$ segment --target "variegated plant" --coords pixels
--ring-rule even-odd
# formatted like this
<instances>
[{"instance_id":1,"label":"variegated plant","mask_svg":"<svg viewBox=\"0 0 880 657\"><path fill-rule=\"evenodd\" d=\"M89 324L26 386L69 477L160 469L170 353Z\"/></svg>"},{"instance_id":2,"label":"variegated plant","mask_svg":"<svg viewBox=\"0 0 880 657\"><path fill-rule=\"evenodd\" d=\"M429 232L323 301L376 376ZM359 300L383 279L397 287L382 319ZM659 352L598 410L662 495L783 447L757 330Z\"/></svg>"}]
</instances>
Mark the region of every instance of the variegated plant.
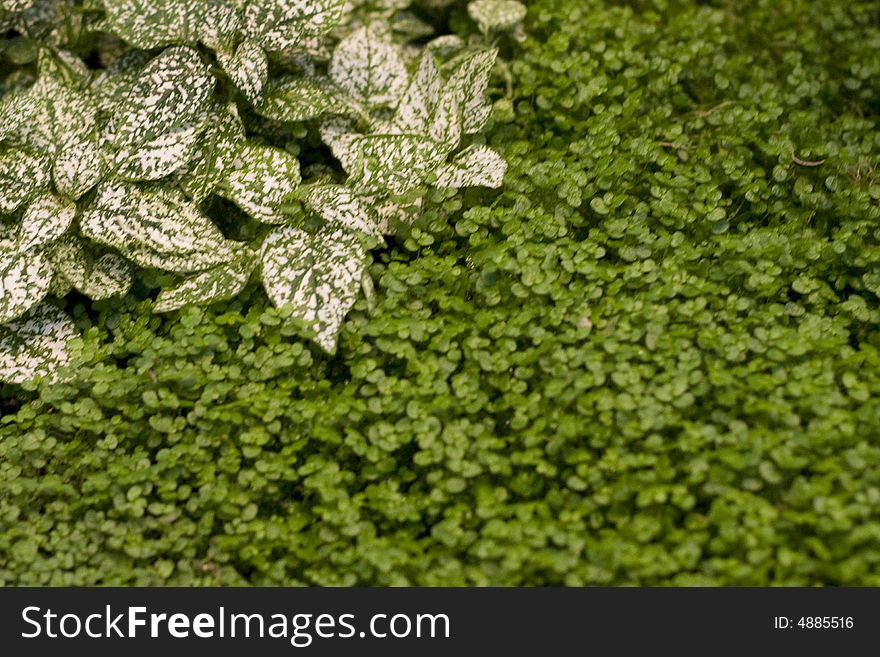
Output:
<instances>
[{"instance_id":1,"label":"variegated plant","mask_svg":"<svg viewBox=\"0 0 880 657\"><path fill-rule=\"evenodd\" d=\"M484 43L470 46L441 36L417 53L389 22L409 2L381 1L376 14L343 0L140 0L69 1L65 10L77 11L78 37L90 33L93 43L110 42L97 59L112 59L96 69L56 43L41 48L34 67L14 72L5 80L0 112L0 379L15 382L56 374L70 358L70 341L78 334L71 320L51 301L75 289L94 300L126 293L138 268L154 268L178 275L178 284L161 291L154 305L157 313L232 298L257 274L273 304L288 308L321 347L332 353L342 321L368 282L369 249L382 237L415 220L427 187L500 186L507 166L478 136L492 112L486 93L498 52ZM295 145L284 139L304 122L315 127L340 166L311 167L303 179ZM232 239L222 232L211 213L217 196L240 208L242 220L265 226L251 239ZM1 0L0 16L11 27L40 4L39 0ZM471 11L481 26L493 21Z\"/></svg>"}]
</instances>

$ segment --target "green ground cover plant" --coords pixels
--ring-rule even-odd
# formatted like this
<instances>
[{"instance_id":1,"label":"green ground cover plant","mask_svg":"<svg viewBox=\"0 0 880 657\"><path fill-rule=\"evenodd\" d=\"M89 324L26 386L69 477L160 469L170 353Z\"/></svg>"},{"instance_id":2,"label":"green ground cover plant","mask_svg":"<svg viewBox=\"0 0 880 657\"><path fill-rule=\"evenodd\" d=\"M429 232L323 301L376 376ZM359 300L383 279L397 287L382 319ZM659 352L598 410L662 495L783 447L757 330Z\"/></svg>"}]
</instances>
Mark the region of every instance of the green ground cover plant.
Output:
<instances>
[{"instance_id":1,"label":"green ground cover plant","mask_svg":"<svg viewBox=\"0 0 880 657\"><path fill-rule=\"evenodd\" d=\"M371 248L369 271L376 293L353 300L332 355L309 340L303 322L272 303L253 277L232 300L156 315L157 296L177 279L164 271L141 270L124 296L97 301L72 291L65 307L82 339L73 343L79 365L68 380L4 386L0 441L0 584L324 585L880 585L880 162L880 9L875 2L824 0L537 0L529 3L522 39L506 38L488 90L493 105L483 140L509 163L502 189L426 189L418 218ZM433 14L437 33L478 35L480 12L456 3Z\"/></svg>"}]
</instances>

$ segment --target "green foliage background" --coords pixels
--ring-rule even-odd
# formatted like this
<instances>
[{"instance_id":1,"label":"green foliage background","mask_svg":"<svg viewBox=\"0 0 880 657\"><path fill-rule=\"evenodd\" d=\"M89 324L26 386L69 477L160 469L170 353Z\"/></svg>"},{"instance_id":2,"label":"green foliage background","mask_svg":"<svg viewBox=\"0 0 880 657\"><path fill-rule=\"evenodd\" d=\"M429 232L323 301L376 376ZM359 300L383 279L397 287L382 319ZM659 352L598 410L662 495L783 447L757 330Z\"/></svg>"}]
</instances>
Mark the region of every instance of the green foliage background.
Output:
<instances>
[{"instance_id":1,"label":"green foliage background","mask_svg":"<svg viewBox=\"0 0 880 657\"><path fill-rule=\"evenodd\" d=\"M411 234L376 252L377 309L361 300L344 327L338 356L330 358L302 340L254 288L237 301L164 319L150 313L149 280L122 301L70 306L86 333L83 366L72 383L4 393L6 413L0 424L0 584L339 585L829 584L880 585L880 130L880 8L875 2L834 0L674 1L538 0L530 4L527 33L511 67L515 100L497 102L489 140L512 163L504 191L436 195Z\"/></svg>"}]
</instances>

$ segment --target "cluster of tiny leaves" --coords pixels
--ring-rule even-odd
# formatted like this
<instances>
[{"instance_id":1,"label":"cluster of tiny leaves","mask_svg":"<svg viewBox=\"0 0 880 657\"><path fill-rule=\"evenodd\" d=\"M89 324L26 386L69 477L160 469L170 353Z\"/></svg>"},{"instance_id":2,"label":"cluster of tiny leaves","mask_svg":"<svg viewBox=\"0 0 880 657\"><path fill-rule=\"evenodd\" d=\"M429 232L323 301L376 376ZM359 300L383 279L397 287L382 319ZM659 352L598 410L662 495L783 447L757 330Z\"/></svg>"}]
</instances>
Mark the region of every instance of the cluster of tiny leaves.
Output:
<instances>
[{"instance_id":1,"label":"cluster of tiny leaves","mask_svg":"<svg viewBox=\"0 0 880 657\"><path fill-rule=\"evenodd\" d=\"M163 282L149 279L126 297L88 304L71 297L67 306L84 334L84 365L68 384L30 386L26 397L3 389L7 411L0 432L0 584L335 585L880 585L880 234L880 60L876 2L825 0L582 0L534 0L525 24L528 37L510 68L515 97L497 100L485 137L511 164L502 192L432 190L416 223L374 254L375 313L363 297L347 317L334 358L299 337L285 310L268 306L254 281L235 300L166 316L150 315L149 291ZM461 7L447 23L459 35L476 28Z\"/></svg>"},{"instance_id":2,"label":"cluster of tiny leaves","mask_svg":"<svg viewBox=\"0 0 880 657\"><path fill-rule=\"evenodd\" d=\"M0 335L6 348L0 380L19 383L38 375L56 377L70 361L73 322L60 320L46 305L74 290L94 300L124 295L141 269L149 268L178 275L159 293L154 310L163 312L230 299L257 273L269 298L277 305L288 304L308 335L329 352L335 351L339 327L366 283L370 249L416 218L427 188L500 187L507 165L496 152L478 142L492 106L485 95L497 55L488 35L443 49L409 45L415 30L398 30L402 6L363 7L340 0L101 0L60 2L48 15L33 3L16 1L3 4L3 16L12 35L4 44L10 61L0 103L0 205L5 233L0 249ZM294 138L311 127L322 135L343 167L327 163L303 175L299 158L316 159L317 147ZM497 14L495 29L513 29L505 6L478 11L480 24ZM239 210L237 225L220 226L230 209L207 210L216 199L225 199ZM235 230L250 222L265 226L243 238ZM30 329L44 317L51 341Z\"/></svg>"}]
</instances>

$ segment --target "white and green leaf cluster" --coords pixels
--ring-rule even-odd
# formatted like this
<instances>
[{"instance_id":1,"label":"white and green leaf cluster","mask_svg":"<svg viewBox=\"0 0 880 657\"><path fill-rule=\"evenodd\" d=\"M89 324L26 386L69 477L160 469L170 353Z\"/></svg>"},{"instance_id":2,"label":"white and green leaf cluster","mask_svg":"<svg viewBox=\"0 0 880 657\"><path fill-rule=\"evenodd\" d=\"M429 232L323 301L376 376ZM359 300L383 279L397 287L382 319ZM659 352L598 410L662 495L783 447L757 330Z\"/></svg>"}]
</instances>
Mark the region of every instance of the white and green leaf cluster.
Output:
<instances>
[{"instance_id":1,"label":"white and green leaf cluster","mask_svg":"<svg viewBox=\"0 0 880 657\"><path fill-rule=\"evenodd\" d=\"M347 95L349 105L358 109L356 114L330 117L322 123L322 136L347 174L346 186L351 197L365 213L357 219L383 232L393 231L400 222L410 223L419 202L419 192L427 187L452 188L471 186L499 187L507 166L495 151L474 141L473 136L482 130L489 118L492 106L485 96L497 54L493 48L463 49L441 69L431 49L427 47L415 63L409 66L400 48L381 29L362 27L339 43L328 70L331 81ZM382 69L366 74L357 63L364 60L379 62ZM313 208L324 215L319 200L312 198Z\"/></svg>"},{"instance_id":2,"label":"white and green leaf cluster","mask_svg":"<svg viewBox=\"0 0 880 657\"><path fill-rule=\"evenodd\" d=\"M470 16L478 25L481 31L485 33L509 31L518 26L525 18L527 11L526 6L516 0L472 0L468 6L468 12Z\"/></svg>"},{"instance_id":3,"label":"white and green leaf cluster","mask_svg":"<svg viewBox=\"0 0 880 657\"><path fill-rule=\"evenodd\" d=\"M54 301L73 290L97 300L127 293L140 267L175 273L179 282L160 292L154 306L157 313L234 297L256 276L275 305L286 308L322 349L333 352L341 325L367 282L370 247L416 217L427 188L500 187L506 168L503 159L479 138L493 107L486 95L498 51L441 37L417 53L391 22L410 3L391 0L369 4L373 11L342 0L88 0L101 11L89 29L123 41L131 48L107 54L107 64L94 69L69 51L53 46L41 48L33 71L7 80L0 110L0 381L23 382L36 376L56 377L69 360L76 327ZM300 171L300 145L289 140L306 123L318 133L339 165ZM28 11L32 3L4 0L4 16ZM243 232L228 228L231 221L263 228Z\"/></svg>"}]
</instances>

